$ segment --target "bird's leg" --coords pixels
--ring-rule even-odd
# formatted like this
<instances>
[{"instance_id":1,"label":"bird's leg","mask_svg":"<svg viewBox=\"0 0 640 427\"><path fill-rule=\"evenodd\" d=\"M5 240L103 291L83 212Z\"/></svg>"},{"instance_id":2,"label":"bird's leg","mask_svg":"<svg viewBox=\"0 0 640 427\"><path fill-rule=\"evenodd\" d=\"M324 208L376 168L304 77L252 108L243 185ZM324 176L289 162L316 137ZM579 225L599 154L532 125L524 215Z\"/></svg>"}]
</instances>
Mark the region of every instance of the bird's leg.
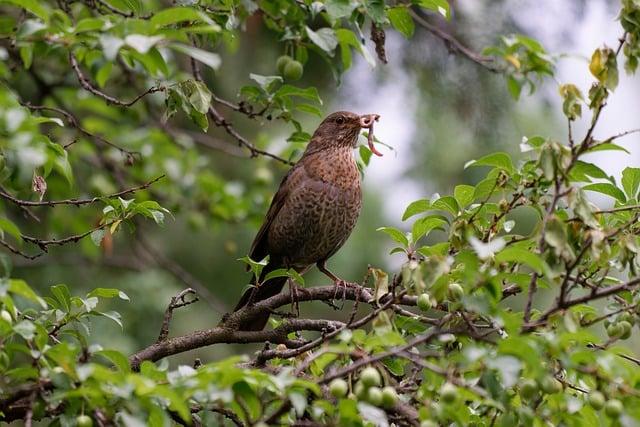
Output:
<instances>
[{"instance_id":1,"label":"bird's leg","mask_svg":"<svg viewBox=\"0 0 640 427\"><path fill-rule=\"evenodd\" d=\"M291 298L291 308L293 316L294 317L299 317L299 307L298 292L298 288L294 281L290 279L287 280L289 286Z\"/></svg>"},{"instance_id":2,"label":"bird's leg","mask_svg":"<svg viewBox=\"0 0 640 427\"><path fill-rule=\"evenodd\" d=\"M320 272L321 272L330 278L334 282L335 288L334 295L333 299L335 299L337 295L338 290L342 287L343 293L342 300L343 298L343 305L346 298L346 288L349 284L348 282L336 276L336 275L326 268L326 260L322 260L316 264Z\"/></svg>"}]
</instances>

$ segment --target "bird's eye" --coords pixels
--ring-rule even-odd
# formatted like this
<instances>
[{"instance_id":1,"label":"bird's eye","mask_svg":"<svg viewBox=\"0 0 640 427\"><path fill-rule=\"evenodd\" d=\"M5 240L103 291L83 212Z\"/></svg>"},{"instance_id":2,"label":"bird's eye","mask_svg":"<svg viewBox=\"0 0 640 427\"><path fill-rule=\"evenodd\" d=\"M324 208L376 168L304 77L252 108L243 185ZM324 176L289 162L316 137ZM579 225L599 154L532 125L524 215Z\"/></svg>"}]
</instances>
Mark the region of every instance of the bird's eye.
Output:
<instances>
[{"instance_id":1,"label":"bird's eye","mask_svg":"<svg viewBox=\"0 0 640 427\"><path fill-rule=\"evenodd\" d=\"M341 116L337 118L336 121L337 124L341 125L345 123L345 121L344 117Z\"/></svg>"}]
</instances>

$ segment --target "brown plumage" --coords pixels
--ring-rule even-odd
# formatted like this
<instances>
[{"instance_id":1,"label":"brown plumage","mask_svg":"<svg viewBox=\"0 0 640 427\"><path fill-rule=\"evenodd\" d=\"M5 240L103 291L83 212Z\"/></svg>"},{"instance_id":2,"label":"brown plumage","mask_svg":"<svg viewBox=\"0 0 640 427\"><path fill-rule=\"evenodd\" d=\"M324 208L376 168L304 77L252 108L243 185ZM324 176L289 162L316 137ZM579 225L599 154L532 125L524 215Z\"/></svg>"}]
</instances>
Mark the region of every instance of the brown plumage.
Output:
<instances>
[{"instance_id":1,"label":"brown plumage","mask_svg":"<svg viewBox=\"0 0 640 427\"><path fill-rule=\"evenodd\" d=\"M360 175L352 153L362 128L368 128L372 135L373 123L379 116L372 114L360 116L349 112L336 112L325 118L313 135L302 157L283 179L251 247L249 256L255 260L262 260L268 255L270 260L263 270L260 285L245 292L236 307L236 311L248 304L268 298L280 292L287 280L283 277L271 279L262 283L267 273L281 268L291 268L303 273L315 264L325 274L337 283L342 281L325 267L325 263L346 241L355 225L361 209L361 190ZM262 330L266 324L270 315L266 314L247 324L239 326L243 330ZM368 143L373 152L379 154L373 147L371 136Z\"/></svg>"}]
</instances>

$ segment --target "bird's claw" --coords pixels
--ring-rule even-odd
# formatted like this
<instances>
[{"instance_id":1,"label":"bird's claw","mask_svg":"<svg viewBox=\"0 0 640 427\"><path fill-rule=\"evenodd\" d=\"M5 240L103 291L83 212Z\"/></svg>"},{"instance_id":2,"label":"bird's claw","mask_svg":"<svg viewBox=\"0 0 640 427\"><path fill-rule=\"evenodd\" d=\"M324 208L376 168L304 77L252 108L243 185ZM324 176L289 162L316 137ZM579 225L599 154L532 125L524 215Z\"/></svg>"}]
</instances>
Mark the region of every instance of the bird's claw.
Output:
<instances>
[{"instance_id":1,"label":"bird's claw","mask_svg":"<svg viewBox=\"0 0 640 427\"><path fill-rule=\"evenodd\" d=\"M346 298L346 293L347 287L352 286L352 284L342 279L336 279L334 282L335 287L331 305L337 310L341 310L344 306ZM338 294L338 290L342 287L342 303L339 307L332 301L336 299Z\"/></svg>"}]
</instances>

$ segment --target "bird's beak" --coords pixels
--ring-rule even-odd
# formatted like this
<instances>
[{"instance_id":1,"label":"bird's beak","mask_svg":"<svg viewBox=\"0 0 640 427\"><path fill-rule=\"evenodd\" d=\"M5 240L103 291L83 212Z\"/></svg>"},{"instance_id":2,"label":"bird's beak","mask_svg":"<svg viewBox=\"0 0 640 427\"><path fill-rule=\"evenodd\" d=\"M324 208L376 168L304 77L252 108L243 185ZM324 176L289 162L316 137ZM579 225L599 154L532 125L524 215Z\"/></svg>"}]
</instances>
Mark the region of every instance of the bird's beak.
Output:
<instances>
[{"instance_id":1,"label":"bird's beak","mask_svg":"<svg viewBox=\"0 0 640 427\"><path fill-rule=\"evenodd\" d=\"M364 115L360 116L360 126L363 128L368 128L372 127L374 122L379 120L380 115L376 114L366 114L368 115Z\"/></svg>"},{"instance_id":2,"label":"bird's beak","mask_svg":"<svg viewBox=\"0 0 640 427\"><path fill-rule=\"evenodd\" d=\"M374 141L373 128L374 122L378 121L380 117L378 114L369 114L365 115L361 115L359 120L361 128L368 128L368 146L371 152L378 156L383 156L374 146Z\"/></svg>"}]
</instances>

